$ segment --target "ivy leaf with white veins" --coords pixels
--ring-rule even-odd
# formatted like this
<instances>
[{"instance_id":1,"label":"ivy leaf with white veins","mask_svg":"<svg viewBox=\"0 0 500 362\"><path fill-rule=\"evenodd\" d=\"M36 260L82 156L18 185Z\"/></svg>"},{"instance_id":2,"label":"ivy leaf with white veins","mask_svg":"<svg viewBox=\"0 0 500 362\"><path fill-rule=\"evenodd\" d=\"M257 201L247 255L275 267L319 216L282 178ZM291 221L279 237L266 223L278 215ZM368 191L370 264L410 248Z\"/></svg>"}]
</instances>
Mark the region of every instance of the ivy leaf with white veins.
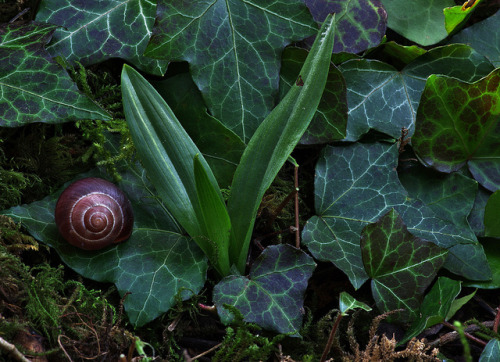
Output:
<instances>
[{"instance_id":1,"label":"ivy leaf with white veins","mask_svg":"<svg viewBox=\"0 0 500 362\"><path fill-rule=\"evenodd\" d=\"M53 124L84 119L110 119L109 115L85 95L81 93L65 69L55 62L45 50L45 46L49 42L56 27L49 24L28 23L30 24L7 24L0 27L0 126L16 127L35 122L40 122Z\"/></svg>"},{"instance_id":2,"label":"ivy leaf with white veins","mask_svg":"<svg viewBox=\"0 0 500 362\"><path fill-rule=\"evenodd\" d=\"M487 58L478 53L468 46L461 44L454 44L435 48L418 57L399 72L393 65L374 60L364 59L357 59L348 61L339 66L347 85L347 102L349 109L346 140L354 142L371 129L384 133L396 139L401 135L401 127L409 130L408 137L412 136L415 130L416 115L422 93L425 87L426 79L432 74L444 74L468 82L473 82L490 73L494 68Z\"/></svg>"},{"instance_id":3,"label":"ivy leaf with white veins","mask_svg":"<svg viewBox=\"0 0 500 362\"><path fill-rule=\"evenodd\" d=\"M213 299L223 323L229 324L235 316L222 306L228 304L235 306L243 315L245 321L258 324L260 327L280 333L294 333L293 336L298 336L298 331L301 327L304 314L303 309L304 294L309 280L316 265L312 257L301 250L286 244L268 246L253 263L248 277L232 275L225 278L214 287Z\"/></svg>"},{"instance_id":4,"label":"ivy leaf with white veins","mask_svg":"<svg viewBox=\"0 0 500 362\"><path fill-rule=\"evenodd\" d=\"M151 39L145 52L146 56L173 61L189 61L190 71L211 113L215 117L247 143L257 127L274 106L278 93L280 61L280 55L284 47L291 42L300 40L317 32L317 26L303 2L296 0L288 1L280 0L270 2L266 0L207 0L192 2L180 0L159 0L157 10L157 18Z\"/></svg>"},{"instance_id":5,"label":"ivy leaf with white veins","mask_svg":"<svg viewBox=\"0 0 500 362\"><path fill-rule=\"evenodd\" d=\"M356 143L348 146L326 146L316 166L315 189L315 203L316 215L309 219L302 233L304 243L315 258L324 261L330 261L347 274L355 288L359 288L368 278L361 259L360 236L363 227L377 220L392 208L398 212L411 233L448 250L448 257L444 267L456 274L472 279L487 280L492 277L483 249L470 228L448 222L440 218L428 207L420 201L410 199L406 191L399 181L396 169L399 155L397 144L392 145L379 143L373 144Z\"/></svg>"},{"instance_id":6,"label":"ivy leaf with white veins","mask_svg":"<svg viewBox=\"0 0 500 362\"><path fill-rule=\"evenodd\" d=\"M163 75L167 68L168 62L149 58L142 56L145 50L151 34L151 30L154 24L156 3L150 0L109 0L105 1L95 0L76 1L70 0L41 0L36 17L37 21L50 23L60 26L55 33L53 38L47 49L54 56L62 55L70 62L78 61L84 65L90 65L112 58L121 58L134 65L141 70L157 75Z\"/></svg>"}]
</instances>

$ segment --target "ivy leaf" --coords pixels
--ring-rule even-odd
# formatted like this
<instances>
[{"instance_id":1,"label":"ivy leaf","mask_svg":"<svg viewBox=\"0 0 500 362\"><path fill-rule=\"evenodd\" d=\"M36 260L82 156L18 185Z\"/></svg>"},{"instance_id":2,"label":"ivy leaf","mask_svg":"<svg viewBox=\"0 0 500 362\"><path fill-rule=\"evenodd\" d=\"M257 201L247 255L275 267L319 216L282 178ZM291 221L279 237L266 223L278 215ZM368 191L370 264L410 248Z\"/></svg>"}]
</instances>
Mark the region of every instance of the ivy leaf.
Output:
<instances>
[{"instance_id":1,"label":"ivy leaf","mask_svg":"<svg viewBox=\"0 0 500 362\"><path fill-rule=\"evenodd\" d=\"M446 38L448 34L445 28L445 18L443 12L444 8L455 6L454 0L436 0L432 1L424 0L415 0L403 3L398 0L381 0L387 12L388 20L388 27L410 40L424 46L432 45L437 43Z\"/></svg>"},{"instance_id":2,"label":"ivy leaf","mask_svg":"<svg viewBox=\"0 0 500 362\"><path fill-rule=\"evenodd\" d=\"M419 199L423 202L441 218L463 228L469 228L469 223L467 219L473 207L478 187L477 182L470 178L459 173L445 174L440 173L420 165L399 173L399 179L407 191L410 197Z\"/></svg>"},{"instance_id":3,"label":"ivy leaf","mask_svg":"<svg viewBox=\"0 0 500 362\"><path fill-rule=\"evenodd\" d=\"M475 81L491 72L494 68L486 58L467 46L460 44L433 48L417 58L400 71L388 64L376 60L358 59L346 62L339 66L347 85L347 101L349 109L346 140L354 142L371 129L382 132L396 139L400 137L402 128L409 129L408 137L412 136L415 130L415 121L421 95L426 83L426 79L432 74L439 74L448 75L469 82Z\"/></svg>"},{"instance_id":4,"label":"ivy leaf","mask_svg":"<svg viewBox=\"0 0 500 362\"><path fill-rule=\"evenodd\" d=\"M411 320L415 319L417 310L420 305L424 292L433 280L446 259L447 250L411 234L396 210L392 209L376 221L364 227L361 234L361 249L363 262L368 276L372 279L371 284L372 293L378 308L385 312L402 308L407 311L402 314Z\"/></svg>"},{"instance_id":5,"label":"ivy leaf","mask_svg":"<svg viewBox=\"0 0 500 362\"><path fill-rule=\"evenodd\" d=\"M81 119L110 119L109 115L92 101L80 92L66 71L50 57L44 48L57 27L47 24L31 23L22 25L10 24L0 26L0 61L2 65L0 69L0 126L15 127L34 122L59 123Z\"/></svg>"},{"instance_id":6,"label":"ivy leaf","mask_svg":"<svg viewBox=\"0 0 500 362\"><path fill-rule=\"evenodd\" d=\"M235 171L245 147L245 145L238 136L223 125L215 118L208 114L205 104L199 91L188 73L182 73L153 84L155 88L165 100L175 114L186 131L202 153L213 172L221 188L228 188L231 183Z\"/></svg>"},{"instance_id":7,"label":"ivy leaf","mask_svg":"<svg viewBox=\"0 0 500 362\"><path fill-rule=\"evenodd\" d=\"M320 103L311 123L302 137L300 143L306 145L325 143L344 138L346 133L347 115L346 85L342 75L338 69L331 63L329 70L327 81ZM282 58L282 65L280 75L280 99L283 99L287 92L297 80L303 64L308 54L306 50L292 47L287 47L283 53Z\"/></svg>"},{"instance_id":8,"label":"ivy leaf","mask_svg":"<svg viewBox=\"0 0 500 362\"><path fill-rule=\"evenodd\" d=\"M500 238L500 189L492 194L489 198L484 211L485 236L494 237Z\"/></svg>"},{"instance_id":9,"label":"ivy leaf","mask_svg":"<svg viewBox=\"0 0 500 362\"><path fill-rule=\"evenodd\" d=\"M499 360L500 358L500 340L493 338L488 343L483 350L479 359L479 362L494 362Z\"/></svg>"},{"instance_id":10,"label":"ivy leaf","mask_svg":"<svg viewBox=\"0 0 500 362\"><path fill-rule=\"evenodd\" d=\"M133 64L141 70L158 75L163 75L169 62L149 59L142 56L148 42L154 22L156 2L136 0L110 0L105 2L97 0L76 1L66 0L41 0L36 17L36 21L52 23L59 26L48 48L51 55L61 55L71 62L77 61L85 65L95 64L111 58L121 58Z\"/></svg>"},{"instance_id":11,"label":"ivy leaf","mask_svg":"<svg viewBox=\"0 0 500 362\"><path fill-rule=\"evenodd\" d=\"M135 326L141 326L149 322L168 310L176 303L176 296L180 295L184 301L200 291L206 279L207 261L203 253L192 240L182 235L181 231L166 209L158 200L154 190L146 178L144 170L136 166L129 169L118 186L127 194L132 204L134 215L134 229L130 238L126 241L110 248L92 252L81 250L70 245L61 238L54 221L54 211L56 202L60 192L28 205L17 206L1 212L22 223L35 238L55 249L65 264L83 276L97 281L114 283L121 297L130 292L124 300L124 307L131 323ZM91 176L102 177L99 173L95 172Z\"/></svg>"},{"instance_id":12,"label":"ivy leaf","mask_svg":"<svg viewBox=\"0 0 500 362\"><path fill-rule=\"evenodd\" d=\"M212 115L218 119L228 128L235 132L246 144L260 123L274 106L278 89L280 61L279 57L285 45L291 42L300 40L317 32L317 28L304 4L300 1L276 1L270 2L261 0L239 1L234 0L226 1L219 0L190 2L179 0L159 0L157 8L157 18L150 42L144 55L171 61L189 61L193 80L201 91L204 99Z\"/></svg>"},{"instance_id":13,"label":"ivy leaf","mask_svg":"<svg viewBox=\"0 0 500 362\"><path fill-rule=\"evenodd\" d=\"M484 236L484 215L485 207L489 197L492 193L481 187L479 187L475 199L472 209L468 217L468 221L471 228L478 237Z\"/></svg>"},{"instance_id":14,"label":"ivy leaf","mask_svg":"<svg viewBox=\"0 0 500 362\"><path fill-rule=\"evenodd\" d=\"M412 140L413 148L420 159L428 166L432 167L441 172L450 172L458 170L467 163L469 170L477 181L491 192L500 188L500 69L496 69L487 76L474 83L465 83L453 78L433 75L428 78L417 113L416 130Z\"/></svg>"},{"instance_id":15,"label":"ivy leaf","mask_svg":"<svg viewBox=\"0 0 500 362\"><path fill-rule=\"evenodd\" d=\"M248 277L240 276L230 276L225 278L214 287L213 299L223 323L228 324L232 321L233 315L224 308L224 304L234 305L243 315L245 321L258 324L262 328L280 333L292 333L297 336L302 323L304 313L303 306L304 295L308 281L316 265L311 257L300 250L285 244L268 246L255 261L252 266Z\"/></svg>"},{"instance_id":16,"label":"ivy leaf","mask_svg":"<svg viewBox=\"0 0 500 362\"><path fill-rule=\"evenodd\" d=\"M455 43L463 43L468 45L475 49L478 52L486 56L495 67L500 67L500 11L497 11L496 14L484 20L464 29L460 32L451 38L450 42Z\"/></svg>"},{"instance_id":17,"label":"ivy leaf","mask_svg":"<svg viewBox=\"0 0 500 362\"><path fill-rule=\"evenodd\" d=\"M409 231L418 237L432 242L441 247L448 249L448 257L444 267L456 274L475 280L488 280L491 275L483 250L471 229L454 225L441 219L428 207L420 201L410 199L406 191L399 181L396 169L399 155L397 144L391 145L379 143L373 144L356 143L348 146L326 147L317 163L315 173L315 205L316 215L309 219L302 233L304 243L317 260L330 261L347 274L354 287L359 288L368 278L361 259L360 238L362 227L377 220L392 208L400 214Z\"/></svg>"},{"instance_id":18,"label":"ivy leaf","mask_svg":"<svg viewBox=\"0 0 500 362\"><path fill-rule=\"evenodd\" d=\"M339 309L342 315L346 316L348 311L359 308L364 310L366 311L370 311L373 309L366 304L358 301L356 299L346 292L342 292L340 293L339 302Z\"/></svg>"},{"instance_id":19,"label":"ivy leaf","mask_svg":"<svg viewBox=\"0 0 500 362\"><path fill-rule=\"evenodd\" d=\"M453 302L460 292L461 290L461 282L450 279L446 277L439 277L438 279L424 299L420 307L420 317L413 322L406 332L404 338L398 344L403 344L419 334L426 329L430 327L443 322L446 318Z\"/></svg>"},{"instance_id":20,"label":"ivy leaf","mask_svg":"<svg viewBox=\"0 0 500 362\"><path fill-rule=\"evenodd\" d=\"M304 0L316 22L322 23L328 14L335 13L337 22L335 33L334 53L344 52L353 53L359 53L380 43L386 31L387 15L380 1L378 0Z\"/></svg>"}]
</instances>

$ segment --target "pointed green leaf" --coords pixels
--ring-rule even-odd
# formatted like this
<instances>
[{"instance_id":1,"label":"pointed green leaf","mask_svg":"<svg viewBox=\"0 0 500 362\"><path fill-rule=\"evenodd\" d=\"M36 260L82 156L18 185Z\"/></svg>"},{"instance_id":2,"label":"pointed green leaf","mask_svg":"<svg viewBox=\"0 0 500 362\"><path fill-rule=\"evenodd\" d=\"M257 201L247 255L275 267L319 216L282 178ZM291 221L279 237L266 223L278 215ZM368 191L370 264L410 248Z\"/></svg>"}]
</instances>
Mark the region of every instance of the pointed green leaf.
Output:
<instances>
[{"instance_id":1,"label":"pointed green leaf","mask_svg":"<svg viewBox=\"0 0 500 362\"><path fill-rule=\"evenodd\" d=\"M326 143L344 138L346 134L347 116L346 84L340 71L331 63L327 80L323 94L317 110L309 126L299 142L303 145L308 145L322 143ZM283 53L282 58L282 65L280 73L280 100L284 97L288 91L297 80L302 66L307 56L307 51L301 48L287 47Z\"/></svg>"},{"instance_id":2,"label":"pointed green leaf","mask_svg":"<svg viewBox=\"0 0 500 362\"><path fill-rule=\"evenodd\" d=\"M418 108L415 133L412 139L412 145L419 158L427 165L432 167L441 172L450 172L458 170L467 163L470 171L476 180L487 189L494 191L500 188L500 69L496 69L487 76L473 83L466 83L450 77L431 75L428 79Z\"/></svg>"},{"instance_id":3,"label":"pointed green leaf","mask_svg":"<svg viewBox=\"0 0 500 362\"><path fill-rule=\"evenodd\" d=\"M459 5L447 8L446 7L443 11L445 18L445 28L448 34L454 33L460 29L465 24L472 14L476 8L483 0L473 0L472 3L469 1L464 2L463 5Z\"/></svg>"},{"instance_id":4,"label":"pointed green leaf","mask_svg":"<svg viewBox=\"0 0 500 362\"><path fill-rule=\"evenodd\" d=\"M213 299L222 322L226 324L231 323L233 315L222 306L228 304L235 306L243 315L245 321L255 323L265 329L281 333L293 333L296 337L302 324L304 313L303 308L304 296L308 282L316 265L311 257L302 251L287 244L268 246L254 262L248 277L240 276L230 276L225 278L214 287Z\"/></svg>"},{"instance_id":5,"label":"pointed green leaf","mask_svg":"<svg viewBox=\"0 0 500 362\"><path fill-rule=\"evenodd\" d=\"M372 294L379 309L385 312L402 308L406 310L403 314L411 320L416 318L417 311L423 298L424 292L433 280L446 259L447 250L413 235L407 230L406 226L396 210L392 209L377 221L364 227L361 234L361 249L363 261L367 274L371 278Z\"/></svg>"},{"instance_id":6,"label":"pointed green leaf","mask_svg":"<svg viewBox=\"0 0 500 362\"><path fill-rule=\"evenodd\" d=\"M309 219L302 233L302 241L316 259L332 262L349 276L351 283L358 289L368 278L361 259L359 239L364 226L377 220L392 208L396 209L412 234L450 250L445 266L448 270L471 279L488 280L492 275L487 263L483 249L470 229L443 220L421 201L409 198L406 191L399 181L396 169L399 155L397 145L356 143L348 146L326 147L317 164L315 172L315 203L316 215Z\"/></svg>"},{"instance_id":7,"label":"pointed green leaf","mask_svg":"<svg viewBox=\"0 0 500 362\"><path fill-rule=\"evenodd\" d=\"M342 314L342 315L346 316L348 311L355 309L362 309L366 311L370 311L373 309L364 303L357 301L356 299L346 292L342 292L340 293L339 302L339 309Z\"/></svg>"},{"instance_id":8,"label":"pointed green leaf","mask_svg":"<svg viewBox=\"0 0 500 362\"><path fill-rule=\"evenodd\" d=\"M494 237L500 238L500 189L492 194L489 198L485 208L484 214L485 236Z\"/></svg>"},{"instance_id":9,"label":"pointed green leaf","mask_svg":"<svg viewBox=\"0 0 500 362\"><path fill-rule=\"evenodd\" d=\"M278 88L280 60L279 55L284 47L291 42L300 40L317 32L317 28L302 0L280 0L276 1L258 0L203 0L195 1L173 0L158 0L156 22L145 55L150 57L175 61L185 60L190 63L190 70L194 81L201 91L211 114L247 143L258 126L275 105L275 98Z\"/></svg>"},{"instance_id":10,"label":"pointed green leaf","mask_svg":"<svg viewBox=\"0 0 500 362\"><path fill-rule=\"evenodd\" d=\"M408 329L403 339L397 343L403 344L419 334L427 328L443 322L444 320L448 320L446 317L450 309L453 302L460 292L461 290L461 282L444 277L439 277L438 279L424 299L420 308L419 314L419 318L414 321Z\"/></svg>"},{"instance_id":11,"label":"pointed green leaf","mask_svg":"<svg viewBox=\"0 0 500 362\"><path fill-rule=\"evenodd\" d=\"M230 274L230 266L228 253L229 249L229 239L231 227L231 223L223 200L219 188L215 189L203 165L200 160L199 153L194 157L194 174L197 193L203 219L206 235L199 237L198 245L200 245L216 269L222 276L226 276Z\"/></svg>"},{"instance_id":12,"label":"pointed green leaf","mask_svg":"<svg viewBox=\"0 0 500 362\"><path fill-rule=\"evenodd\" d=\"M159 202L154 188L145 176L145 171L139 166L129 165L127 172L121 173L123 179L118 185L128 196L134 212L134 226L133 233L127 241L108 248L96 251L86 251L73 247L61 238L54 221L54 212L57 199L62 190L39 201L27 205L17 206L2 212L23 224L36 239L54 248L65 263L82 276L101 282L114 283L121 296L129 292L123 303L128 318L134 326L143 326L168 310L177 303L177 293L186 300L200 291L206 281L207 260L203 253L192 240L183 235L163 204ZM81 176L104 177L99 172Z\"/></svg>"},{"instance_id":13,"label":"pointed green leaf","mask_svg":"<svg viewBox=\"0 0 500 362\"><path fill-rule=\"evenodd\" d=\"M67 72L49 56L45 47L57 27L49 24L30 23L21 25L17 24L7 24L0 27L0 126L15 127L35 122L41 122L54 124L83 119L99 119L106 120L110 118L108 114L86 96L81 93Z\"/></svg>"},{"instance_id":14,"label":"pointed green leaf","mask_svg":"<svg viewBox=\"0 0 500 362\"><path fill-rule=\"evenodd\" d=\"M335 17L330 15L325 21L300 73L301 82L297 82L279 104L266 118L254 134L243 154L234 176L231 195L228 201L228 211L231 219L232 229L230 257L243 274L246 261L249 244L258 207L266 191L300 139L307 128L319 104L327 78L333 44Z\"/></svg>"},{"instance_id":15,"label":"pointed green leaf","mask_svg":"<svg viewBox=\"0 0 500 362\"><path fill-rule=\"evenodd\" d=\"M202 216L196 190L193 163L194 156L200 152L183 128L167 104L150 84L139 73L129 66L125 65L122 72L122 93L125 116L139 157L151 181L157 190L159 196L176 219L188 233L192 237L205 236L205 231L201 224ZM200 160L207 171L209 179L215 189L217 189L217 183L204 158L200 154Z\"/></svg>"},{"instance_id":16,"label":"pointed green leaf","mask_svg":"<svg viewBox=\"0 0 500 362\"><path fill-rule=\"evenodd\" d=\"M156 3L151 1L131 0L108 0L104 2L97 0L74 1L70 0L41 0L36 17L37 21L59 25L47 50L54 56L61 55L71 62L77 61L85 65L95 64L111 58L121 58L131 63L140 69L161 76L166 70L168 62L156 60L144 57L143 53L148 42L155 18Z\"/></svg>"}]
</instances>

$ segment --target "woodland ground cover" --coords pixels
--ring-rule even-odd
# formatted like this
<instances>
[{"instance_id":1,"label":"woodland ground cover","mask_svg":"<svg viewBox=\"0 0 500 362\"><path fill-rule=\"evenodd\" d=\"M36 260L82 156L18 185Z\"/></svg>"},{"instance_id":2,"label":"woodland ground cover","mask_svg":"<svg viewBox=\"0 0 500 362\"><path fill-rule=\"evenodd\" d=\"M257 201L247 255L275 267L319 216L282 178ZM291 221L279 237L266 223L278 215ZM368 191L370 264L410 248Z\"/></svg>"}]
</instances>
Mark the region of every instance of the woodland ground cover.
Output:
<instances>
[{"instance_id":1,"label":"woodland ground cover","mask_svg":"<svg viewBox=\"0 0 500 362\"><path fill-rule=\"evenodd\" d=\"M0 179L2 222L0 233L0 358L18 358L41 351L48 360L74 359L129 360L138 355L167 360L201 359L226 360L386 360L499 359L500 215L500 5L495 1L456 1L338 0L273 2L261 1L90 1L45 0L0 3L3 19L0 28ZM129 196L135 219L129 241L97 251L79 250L62 239L54 222L54 208L65 183L85 177L109 178Z\"/></svg>"}]
</instances>

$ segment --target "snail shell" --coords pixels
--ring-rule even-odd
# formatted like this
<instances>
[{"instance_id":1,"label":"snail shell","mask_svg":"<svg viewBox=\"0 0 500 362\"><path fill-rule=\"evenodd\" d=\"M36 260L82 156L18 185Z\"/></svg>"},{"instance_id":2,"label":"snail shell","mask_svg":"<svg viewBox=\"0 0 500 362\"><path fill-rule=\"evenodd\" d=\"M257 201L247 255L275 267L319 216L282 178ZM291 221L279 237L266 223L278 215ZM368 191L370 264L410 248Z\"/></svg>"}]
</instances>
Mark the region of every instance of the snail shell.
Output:
<instances>
[{"instance_id":1,"label":"snail shell","mask_svg":"<svg viewBox=\"0 0 500 362\"><path fill-rule=\"evenodd\" d=\"M60 196L57 202L55 212L55 221L61 235L72 245L87 250L97 250L128 239L132 231L133 225L133 214L131 204L123 192L111 182L97 178L86 178L75 182L66 188Z\"/></svg>"}]
</instances>

